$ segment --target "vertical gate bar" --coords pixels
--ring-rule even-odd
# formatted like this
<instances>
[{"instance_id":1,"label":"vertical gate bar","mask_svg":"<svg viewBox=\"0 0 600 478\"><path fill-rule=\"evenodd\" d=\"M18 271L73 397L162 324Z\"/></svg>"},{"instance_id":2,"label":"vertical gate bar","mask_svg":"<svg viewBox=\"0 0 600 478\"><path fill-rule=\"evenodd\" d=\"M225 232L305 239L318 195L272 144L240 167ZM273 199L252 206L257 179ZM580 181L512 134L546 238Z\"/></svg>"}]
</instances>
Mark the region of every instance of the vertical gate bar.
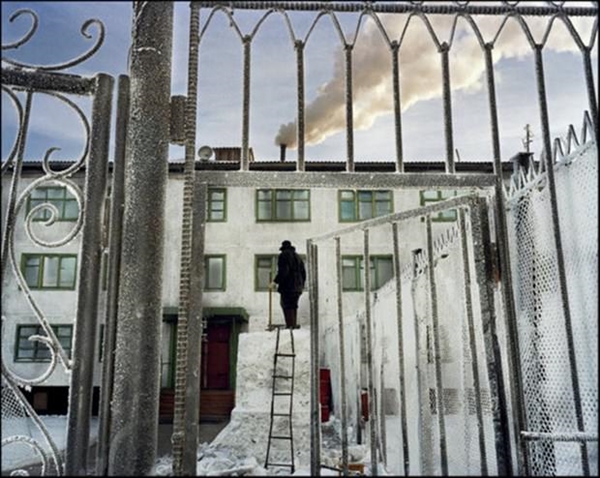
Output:
<instances>
[{"instance_id":1,"label":"vertical gate bar","mask_svg":"<svg viewBox=\"0 0 600 478\"><path fill-rule=\"evenodd\" d=\"M117 330L115 360L115 374L110 428L111 432L109 475L147 475L155 464L157 447L162 309L162 283L164 256L165 202L168 167L169 127L170 97L173 19L173 2L135 2L130 70L131 84L129 129L127 134L125 183L127 192L125 199Z\"/></svg>"},{"instance_id":2,"label":"vertical gate bar","mask_svg":"<svg viewBox=\"0 0 600 478\"><path fill-rule=\"evenodd\" d=\"M497 334L493 290L491 239L486 200L482 198L477 198L472 202L471 211L472 215L471 230L473 241L474 257L476 278L479 288L479 295L481 314L481 325L484 336L484 343L491 399L498 475L503 476L512 476L510 438L504 380L500 351L500 347Z\"/></svg>"},{"instance_id":3,"label":"vertical gate bar","mask_svg":"<svg viewBox=\"0 0 600 478\"><path fill-rule=\"evenodd\" d=\"M404 476L409 476L409 449L408 444L407 421L405 382L404 348L403 325L402 300L402 287L400 263L399 238L398 223L392 223L394 264L393 263L396 286L396 300L397 322L398 346L399 376L400 409L401 421L401 426Z\"/></svg>"},{"instance_id":4,"label":"vertical gate bar","mask_svg":"<svg viewBox=\"0 0 600 478\"><path fill-rule=\"evenodd\" d=\"M465 304L469 341L469 349L471 357L471 372L473 376L473 385L478 431L478 439L480 458L480 476L488 476L487 454L485 444L485 435L481 399L481 389L479 377L479 368L478 349L475 334L472 301L471 276L469 254L467 240L465 217L465 212L463 208L459 208L459 221L461 248L463 263L465 295Z\"/></svg>"},{"instance_id":5,"label":"vertical gate bar","mask_svg":"<svg viewBox=\"0 0 600 478\"><path fill-rule=\"evenodd\" d=\"M197 365L201 362L203 306L204 264L205 230L207 191L207 183L201 183L198 187L194 187L193 206L193 224L191 246L191 260L189 286L190 290L189 300L187 350L187 381L185 411L185 428L183 444L182 471L183 476L195 476L197 465L197 453L199 437L200 385L200 376Z\"/></svg>"},{"instance_id":6,"label":"vertical gate bar","mask_svg":"<svg viewBox=\"0 0 600 478\"><path fill-rule=\"evenodd\" d=\"M513 421L513 433L516 445L517 469L517 475L528 475L527 445L521 438L520 431L526 429L526 418L523 403L523 382L520 364L520 349L517 326L517 321L510 258L506 208L504 200L503 172L501 158L498 118L493 61L492 53L493 43L485 43L484 48L491 127L494 173L496 178L494 199L495 203L494 215L496 226L497 240L501 273L503 305L506 316L508 350L506 356L510 374L514 379L510 381L511 393L511 402Z\"/></svg>"},{"instance_id":7,"label":"vertical gate bar","mask_svg":"<svg viewBox=\"0 0 600 478\"><path fill-rule=\"evenodd\" d=\"M200 331L195 319L189 319L193 310L190 304L191 298L195 294L190 294L192 269L198 267L192 258L195 224L195 208L202 207L204 203L194 203L195 188L195 132L197 96L199 7L190 6L188 74L188 92L185 108L185 157L183 195L179 302L176 335L176 362L172 440L173 446L173 472L175 476L192 475L196 474L198 429L198 395L191 396L188 392L198 390L199 376L189 375L188 366L196 371L199 360L197 356L198 336Z\"/></svg>"},{"instance_id":8,"label":"vertical gate bar","mask_svg":"<svg viewBox=\"0 0 600 478\"><path fill-rule=\"evenodd\" d=\"M2 253L1 257L2 277L3 281L5 278L5 272L8 261L8 250L11 233L14 228L16 219L15 212L15 206L17 201L19 181L21 174L30 116L33 94L33 90L27 90L25 108L21 124L19 125L18 142L18 150L10 186L9 197L2 237Z\"/></svg>"},{"instance_id":9,"label":"vertical gate bar","mask_svg":"<svg viewBox=\"0 0 600 478\"><path fill-rule=\"evenodd\" d=\"M319 389L320 384L319 375L319 338L318 283L318 250L316 245L311 240L307 240L307 252L309 260L309 281L310 311L311 327L310 331L311 339L311 377L310 412L311 417L310 422L311 464L311 476L320 476L321 445L320 440L320 412Z\"/></svg>"},{"instance_id":10,"label":"vertical gate bar","mask_svg":"<svg viewBox=\"0 0 600 478\"><path fill-rule=\"evenodd\" d=\"M584 71L588 96L588 103L592 120L594 131L598 132L598 109L596 97L595 86L591 56L591 48L585 48L583 52ZM596 144L598 149L598 141Z\"/></svg>"},{"instance_id":11,"label":"vertical gate bar","mask_svg":"<svg viewBox=\"0 0 600 478\"><path fill-rule=\"evenodd\" d=\"M369 243L369 229L364 229L363 240L364 255L363 259L364 273L364 292L366 323L366 346L368 393L370 444L371 476L378 476L378 468L377 445L378 441L377 430L377 413L375 395L374 376L372 350L374 344L372 342L373 336L372 331L371 308L371 302L370 298L371 290Z\"/></svg>"},{"instance_id":12,"label":"vertical gate bar","mask_svg":"<svg viewBox=\"0 0 600 478\"><path fill-rule=\"evenodd\" d=\"M396 154L396 172L404 173L403 155L402 132L401 107L401 100L399 72L399 42L395 40L391 42L392 62L392 70L394 108L395 130Z\"/></svg>"},{"instance_id":13,"label":"vertical gate bar","mask_svg":"<svg viewBox=\"0 0 600 478\"><path fill-rule=\"evenodd\" d=\"M444 128L446 148L446 158L445 169L446 173L454 174L455 172L452 116L450 75L449 60L449 45L445 42L443 42L440 47L442 63L443 98L444 124Z\"/></svg>"},{"instance_id":14,"label":"vertical gate bar","mask_svg":"<svg viewBox=\"0 0 600 478\"><path fill-rule=\"evenodd\" d=\"M385 394L384 392L385 388L384 373L384 347L381 348L382 352L380 374L379 380L380 386L380 393L378 399L378 406L380 422L379 424L381 437L381 451L384 467L387 468L388 464L386 424L385 419L385 409L383 405L384 401Z\"/></svg>"},{"instance_id":15,"label":"vertical gate bar","mask_svg":"<svg viewBox=\"0 0 600 478\"><path fill-rule=\"evenodd\" d=\"M304 108L305 104L305 99L304 88L305 84L304 63L304 43L300 40L295 40L295 47L297 58L297 85L298 89L297 104L298 115L297 130L298 155L297 164L297 171L305 171L305 159L304 155L305 139L305 112Z\"/></svg>"},{"instance_id":16,"label":"vertical gate bar","mask_svg":"<svg viewBox=\"0 0 600 478\"><path fill-rule=\"evenodd\" d=\"M88 472L87 467L95 354L89 352L95 350L98 315L99 286L103 217L102 213L107 174L112 102L114 79L107 74L98 74L96 78L96 88L92 110L92 126L90 142L90 150L85 175L85 200L83 208L84 220L82 231L80 253L80 265L78 277L77 309L73 343L73 356L69 394L66 443L65 475L84 475Z\"/></svg>"},{"instance_id":17,"label":"vertical gate bar","mask_svg":"<svg viewBox=\"0 0 600 478\"><path fill-rule=\"evenodd\" d=\"M346 135L347 151L346 172L354 172L354 153L353 130L353 90L352 57L353 45L345 44L345 74L346 118Z\"/></svg>"},{"instance_id":18,"label":"vertical gate bar","mask_svg":"<svg viewBox=\"0 0 600 478\"><path fill-rule=\"evenodd\" d=\"M106 475L108 464L110 426L110 404L112 397L112 384L114 369L114 355L117 321L117 308L119 289L119 276L121 249L124 189L125 148L129 114L129 76L120 74L118 82L117 112L116 116L114 158L112 176L109 243L108 280L102 356L102 374L100 394L100 415L97 450L96 475Z\"/></svg>"},{"instance_id":19,"label":"vertical gate bar","mask_svg":"<svg viewBox=\"0 0 600 478\"><path fill-rule=\"evenodd\" d=\"M249 146L250 98L250 86L251 64L251 44L252 38L248 35L243 36L243 110L242 115L243 119L242 126L242 147L241 170L244 171L249 171Z\"/></svg>"},{"instance_id":20,"label":"vertical gate bar","mask_svg":"<svg viewBox=\"0 0 600 478\"><path fill-rule=\"evenodd\" d=\"M560 294L562 301L562 309L564 317L567 342L567 347L573 392L574 404L578 432L585 431L581 401L579 378L577 374L577 362L574 345L569 297L559 217L553 159L550 136L548 108L546 97L545 81L543 63L542 45L535 45L534 51L535 57L535 68L543 143L545 152L544 158L546 169L550 199L553 232L556 252ZM580 442L580 448L582 468L584 476L589 476L590 472L589 465L589 456L587 452L587 442Z\"/></svg>"},{"instance_id":21,"label":"vertical gate bar","mask_svg":"<svg viewBox=\"0 0 600 478\"><path fill-rule=\"evenodd\" d=\"M345 358L344 326L343 319L343 303L342 270L340 237L335 238L336 273L337 294L338 330L339 337L340 359L340 383L341 405L341 434L342 456L342 468L344 477L348 475L348 442L347 419L347 402Z\"/></svg>"},{"instance_id":22,"label":"vertical gate bar","mask_svg":"<svg viewBox=\"0 0 600 478\"><path fill-rule=\"evenodd\" d=\"M435 266L433 254L432 225L431 214L427 214L426 219L427 250L428 262L428 274L431 299L432 330L434 350L435 378L435 389L437 413L438 417L439 439L441 466L441 473L444 477L448 475L448 463L446 438L445 417L443 402L443 388L441 364L441 355L439 337L439 332L437 302L437 293L435 279Z\"/></svg>"}]
</instances>

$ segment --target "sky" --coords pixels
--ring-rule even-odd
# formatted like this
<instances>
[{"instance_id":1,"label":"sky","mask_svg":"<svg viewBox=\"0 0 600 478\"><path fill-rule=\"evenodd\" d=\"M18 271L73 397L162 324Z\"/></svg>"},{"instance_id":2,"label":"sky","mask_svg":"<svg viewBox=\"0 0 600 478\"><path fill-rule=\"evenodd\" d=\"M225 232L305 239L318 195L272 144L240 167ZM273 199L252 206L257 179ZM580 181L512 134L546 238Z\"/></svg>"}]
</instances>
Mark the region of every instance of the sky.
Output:
<instances>
[{"instance_id":1,"label":"sky","mask_svg":"<svg viewBox=\"0 0 600 478\"><path fill-rule=\"evenodd\" d=\"M25 7L39 14L39 29L27 43L15 50L3 50L3 55L18 61L40 65L56 64L76 57L92 46L99 33L94 24L89 27L90 40L79 32L85 21L94 17L104 22L106 33L104 44L92 58L64 72L90 76L102 71L116 77L127 72L127 59L131 38L132 2L20 2L2 1L2 44L20 39L32 24L26 14L10 22L10 15ZM288 159L296 160L295 124L297 107L296 56L282 15L275 13L265 19L253 40L250 107L250 144L257 160L279 160L279 142L288 143ZM405 161L444 161L445 153L440 56L422 21L414 16L406 27L408 15L381 15L380 19L390 39L398 39L406 29L399 55L404 155ZM213 147L241 146L242 130L242 45L228 17L220 10L212 16L200 42L197 132L196 148L206 144ZM340 40L330 18L325 16L314 26L305 49L306 160L346 160L344 65ZM374 21L367 18L360 26L353 57L354 121L354 161L395 161L391 53ZM533 133L532 151L540 153L541 133L533 56L525 37L514 19L508 21L500 34L494 50L496 86L502 160L507 160L523 148L524 126L529 124ZM492 160L490 120L483 55L469 26L462 18L457 24L450 55L454 140L460 161ZM588 105L581 55L561 21L553 24L543 56L552 137L564 136L570 123L580 132L584 110ZM85 134L73 110L51 96L35 95L25 158L39 160L50 147L61 147L51 157L57 159L73 159L81 154ZM172 95L187 94L187 75L189 2L175 2L172 68ZM7 95L2 93L2 157L4 162L15 140L17 115ZM305 38L317 12L289 12L295 37ZM265 11L234 10L233 18L243 34L250 33ZM357 29L358 13L339 13L338 18L346 40L350 43ZM451 18L439 16L429 16L440 42L449 39ZM485 41L493 38L499 27L501 18L478 17ZM593 18L573 19L584 43L589 43ZM548 19L528 16L527 20L536 39L541 39ZM169 159L183 160L185 148L171 145ZM211 10L201 9L201 30L206 24ZM89 98L78 102L87 114L91 110ZM593 2L567 2L590 7ZM597 61L597 34L594 51L594 66Z\"/></svg>"}]
</instances>

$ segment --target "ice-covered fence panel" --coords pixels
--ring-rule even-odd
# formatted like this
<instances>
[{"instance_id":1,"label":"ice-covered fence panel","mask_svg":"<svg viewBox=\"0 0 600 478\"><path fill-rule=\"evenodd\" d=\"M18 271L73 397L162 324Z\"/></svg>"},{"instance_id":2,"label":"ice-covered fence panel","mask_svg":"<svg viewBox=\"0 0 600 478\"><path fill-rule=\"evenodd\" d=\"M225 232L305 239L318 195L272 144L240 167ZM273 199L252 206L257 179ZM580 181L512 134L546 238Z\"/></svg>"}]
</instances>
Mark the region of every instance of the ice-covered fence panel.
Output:
<instances>
[{"instance_id":1,"label":"ice-covered fence panel","mask_svg":"<svg viewBox=\"0 0 600 478\"><path fill-rule=\"evenodd\" d=\"M369 395L368 423L362 427L359 407L347 416L352 443L369 444L369 458L384 466L387 472L402 474L496 474L500 461L497 452L498 442L509 439L494 421L492 398L499 404L500 398L491 395L504 393L496 375L491 380L489 373L499 365L489 335L494 333L490 322L501 317L489 295L492 268L481 269L483 241L480 224L476 230L470 227L470 212L484 205L485 199L455 198L445 209L461 204L454 223L431 226L430 219L422 221L420 214L430 212L426 208L381 218L365 226L348 228L321 240L318 254L319 366L332 369L333 411L339 414L342 399L357 404L358 394L367 391ZM385 269L385 248L392 244L392 262L398 258L398 265ZM367 252L371 258L368 276L363 259ZM341 367L340 345L343 341L345 370ZM477 225L488 219L476 212Z\"/></svg>"},{"instance_id":2,"label":"ice-covered fence panel","mask_svg":"<svg viewBox=\"0 0 600 478\"><path fill-rule=\"evenodd\" d=\"M582 461L588 461L591 474L597 474L597 441L587 441L587 457L580 441L559 441L553 436L583 432L597 437L598 386L597 331L598 310L597 305L597 250L598 244L597 149L594 141L583 145L556 165L555 174L561 237L571 317L574 356L569 356L567 328L562 306L555 246L552 228L553 221L546 173L539 174L514 193L508 201L509 234L522 367L528 432L549 434L550 439L530 441L528 445L530 472L536 475L563 474L583 474ZM578 429L574 400L581 402L584 430Z\"/></svg>"}]
</instances>

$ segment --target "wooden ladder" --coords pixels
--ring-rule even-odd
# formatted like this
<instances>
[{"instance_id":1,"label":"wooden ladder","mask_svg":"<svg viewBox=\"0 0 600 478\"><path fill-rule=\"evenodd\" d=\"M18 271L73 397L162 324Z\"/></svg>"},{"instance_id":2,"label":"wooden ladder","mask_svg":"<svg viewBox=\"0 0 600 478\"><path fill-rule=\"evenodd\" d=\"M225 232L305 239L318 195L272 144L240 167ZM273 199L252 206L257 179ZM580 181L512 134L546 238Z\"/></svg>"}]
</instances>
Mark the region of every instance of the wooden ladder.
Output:
<instances>
[{"instance_id":1,"label":"wooden ladder","mask_svg":"<svg viewBox=\"0 0 600 478\"><path fill-rule=\"evenodd\" d=\"M295 356L293 330L289 329L290 333L291 347L291 353L282 353L280 350L280 331L286 325L270 325L277 330L276 343L273 363L272 386L272 396L270 414L270 424L265 465L265 469L270 466L291 468L291 473L295 471L294 460L293 434L292 425L292 418L295 364ZM290 449L291 463L277 463L269 461L272 440L289 441ZM276 418L288 419L289 435L273 435L273 425ZM276 397L287 397L289 401L288 413L275 413L275 405ZM289 375L282 375L277 373L277 366L279 357L286 360L291 367ZM290 385L289 389L281 392L278 387L278 380L289 381Z\"/></svg>"}]
</instances>

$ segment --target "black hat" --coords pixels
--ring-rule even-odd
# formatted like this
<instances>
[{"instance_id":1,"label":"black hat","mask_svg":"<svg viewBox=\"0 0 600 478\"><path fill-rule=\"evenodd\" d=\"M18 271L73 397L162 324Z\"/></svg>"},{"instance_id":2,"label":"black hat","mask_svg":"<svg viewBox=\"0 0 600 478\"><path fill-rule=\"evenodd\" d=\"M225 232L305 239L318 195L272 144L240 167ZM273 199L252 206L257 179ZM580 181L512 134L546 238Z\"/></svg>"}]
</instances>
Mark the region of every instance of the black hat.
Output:
<instances>
[{"instance_id":1,"label":"black hat","mask_svg":"<svg viewBox=\"0 0 600 478\"><path fill-rule=\"evenodd\" d=\"M278 250L282 250L287 249L292 247L291 242L288 240L284 240L281 245L280 249Z\"/></svg>"}]
</instances>

